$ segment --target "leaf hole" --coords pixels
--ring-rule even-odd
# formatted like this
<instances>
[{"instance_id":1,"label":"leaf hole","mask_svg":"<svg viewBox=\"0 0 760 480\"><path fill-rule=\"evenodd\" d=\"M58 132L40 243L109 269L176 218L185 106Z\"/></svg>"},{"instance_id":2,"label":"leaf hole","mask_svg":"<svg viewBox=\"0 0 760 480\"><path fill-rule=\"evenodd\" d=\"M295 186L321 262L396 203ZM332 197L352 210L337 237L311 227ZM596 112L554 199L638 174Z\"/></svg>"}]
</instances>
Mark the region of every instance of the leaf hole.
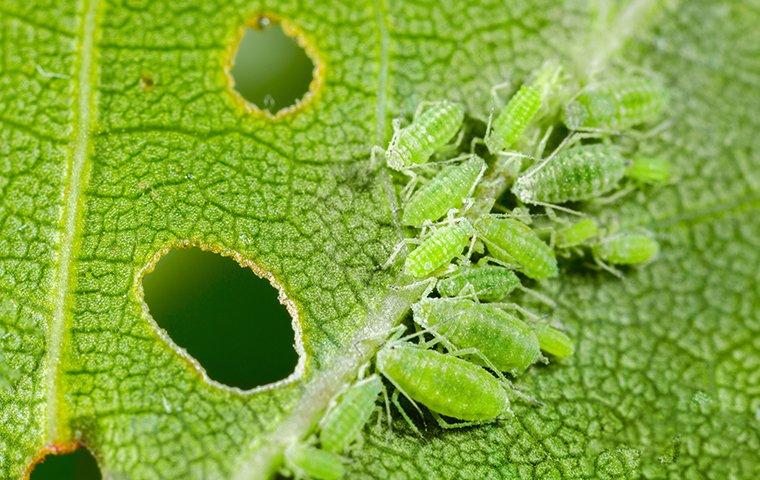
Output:
<instances>
[{"instance_id":1,"label":"leaf hole","mask_svg":"<svg viewBox=\"0 0 760 480\"><path fill-rule=\"evenodd\" d=\"M286 308L281 302L277 288L260 271L254 272L257 267L245 268L232 258L197 248L179 248L170 251L161 257L152 271L145 274L142 283L144 300L152 317L174 343L185 350L205 371L209 379L225 385L246 390L284 380L300 370L299 364L300 340L296 340L290 309L295 314L294 307Z\"/></svg>"},{"instance_id":2,"label":"leaf hole","mask_svg":"<svg viewBox=\"0 0 760 480\"><path fill-rule=\"evenodd\" d=\"M100 480L102 476L96 461L94 457L88 449L73 447L76 449L65 448L61 449L57 448L48 449L42 457L30 467L30 472L27 478L30 480L64 480L68 479L85 480Z\"/></svg>"},{"instance_id":3,"label":"leaf hole","mask_svg":"<svg viewBox=\"0 0 760 480\"><path fill-rule=\"evenodd\" d=\"M316 90L319 80L319 68L315 53L298 30L287 22L278 21L273 17L261 15L251 21L243 28L237 48L231 63L230 79L234 89L245 101L250 110L262 112L269 116L280 116L286 114L307 101Z\"/></svg>"}]
</instances>

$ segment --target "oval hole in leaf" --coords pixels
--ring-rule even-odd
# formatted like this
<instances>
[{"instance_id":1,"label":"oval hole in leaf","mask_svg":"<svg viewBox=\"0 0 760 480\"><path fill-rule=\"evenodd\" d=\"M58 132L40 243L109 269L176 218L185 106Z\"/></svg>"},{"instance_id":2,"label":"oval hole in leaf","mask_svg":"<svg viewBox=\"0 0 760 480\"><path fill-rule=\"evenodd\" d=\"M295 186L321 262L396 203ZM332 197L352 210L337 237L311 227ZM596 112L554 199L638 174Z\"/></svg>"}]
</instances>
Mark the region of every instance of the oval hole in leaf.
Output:
<instances>
[{"instance_id":1,"label":"oval hole in leaf","mask_svg":"<svg viewBox=\"0 0 760 480\"><path fill-rule=\"evenodd\" d=\"M51 454L44 457L42 461L33 466L29 479L34 480L98 480L102 478L99 468L95 459L91 453L85 448L78 448L72 452L59 454Z\"/></svg>"},{"instance_id":2,"label":"oval hole in leaf","mask_svg":"<svg viewBox=\"0 0 760 480\"><path fill-rule=\"evenodd\" d=\"M298 40L287 33L279 23L275 23L269 17L261 16L256 19L252 26L245 29L233 61L231 72L235 90L248 102L259 109L274 113L296 105L309 91L316 72L314 62Z\"/></svg>"},{"instance_id":3,"label":"oval hole in leaf","mask_svg":"<svg viewBox=\"0 0 760 480\"><path fill-rule=\"evenodd\" d=\"M174 343L185 349L206 371L209 378L223 384L243 389L249 389L284 379L293 373L298 363L291 317L286 308L278 301L278 292L267 279L261 278L250 269L242 267L233 259L197 248L172 250L161 258L153 271L143 277L144 299L153 318L168 334Z\"/></svg>"}]
</instances>

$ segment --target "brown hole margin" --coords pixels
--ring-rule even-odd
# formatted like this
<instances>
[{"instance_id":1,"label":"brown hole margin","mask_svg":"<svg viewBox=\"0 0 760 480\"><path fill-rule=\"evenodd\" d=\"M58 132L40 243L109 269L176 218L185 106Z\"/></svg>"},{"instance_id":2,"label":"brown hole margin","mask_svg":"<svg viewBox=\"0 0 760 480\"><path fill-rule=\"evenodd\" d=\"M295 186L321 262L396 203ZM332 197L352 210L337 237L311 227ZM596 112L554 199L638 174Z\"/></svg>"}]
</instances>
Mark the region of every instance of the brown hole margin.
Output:
<instances>
[{"instance_id":1,"label":"brown hole margin","mask_svg":"<svg viewBox=\"0 0 760 480\"><path fill-rule=\"evenodd\" d=\"M261 266L245 258L235 251L197 241L176 241L168 244L155 253L144 267L138 270L134 282L134 292L141 308L142 318L146 319L152 328L165 343L186 362L186 366L195 374L200 375L201 379L206 383L225 390L244 395L252 394L272 389L295 382L303 377L306 363L306 354L303 339L303 333L300 322L300 314L297 304L288 297L282 285L274 275ZM196 248L235 260L241 268L248 268L258 277L268 280L273 287L278 291L278 300L286 309L291 317L291 324L294 334L294 346L298 359L294 372L283 379L249 389L244 389L224 384L210 378L202 365L183 348L175 343L166 330L159 325L151 315L145 299L142 281L145 275L152 272L162 257L174 249L187 249Z\"/></svg>"},{"instance_id":2,"label":"brown hole margin","mask_svg":"<svg viewBox=\"0 0 760 480\"><path fill-rule=\"evenodd\" d=\"M260 13L251 17L239 27L231 39L223 61L223 67L229 90L236 106L246 113L267 119L277 121L293 116L307 107L316 100L319 96L324 84L325 70L324 60L315 46L315 42L290 20L273 13ZM272 23L278 23L285 34L294 39L305 52L314 65L312 79L306 93L292 105L283 108L274 113L259 107L245 99L235 88L235 81L231 71L246 28L260 30Z\"/></svg>"},{"instance_id":3,"label":"brown hole margin","mask_svg":"<svg viewBox=\"0 0 760 480\"><path fill-rule=\"evenodd\" d=\"M33 458L29 465L27 467L24 473L23 480L29 480L35 468L49 456L63 455L71 453L81 448L86 448L84 445L78 442L68 442L66 443L53 443L45 445Z\"/></svg>"}]
</instances>

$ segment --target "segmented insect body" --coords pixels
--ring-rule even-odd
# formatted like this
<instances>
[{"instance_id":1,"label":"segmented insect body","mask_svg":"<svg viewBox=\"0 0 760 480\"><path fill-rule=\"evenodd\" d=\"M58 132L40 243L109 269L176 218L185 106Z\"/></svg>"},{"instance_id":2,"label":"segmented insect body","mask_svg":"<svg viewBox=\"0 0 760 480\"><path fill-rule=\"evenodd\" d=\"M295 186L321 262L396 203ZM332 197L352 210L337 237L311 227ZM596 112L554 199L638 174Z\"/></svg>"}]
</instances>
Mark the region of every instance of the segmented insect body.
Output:
<instances>
[{"instance_id":1,"label":"segmented insect body","mask_svg":"<svg viewBox=\"0 0 760 480\"><path fill-rule=\"evenodd\" d=\"M472 156L461 164L446 167L426 184L412 195L405 208L402 217L402 224L410 226L419 227L426 221L432 221L440 219L452 209L461 208L466 198L470 195L486 168L485 161L476 155Z\"/></svg>"},{"instance_id":2,"label":"segmented insect body","mask_svg":"<svg viewBox=\"0 0 760 480\"><path fill-rule=\"evenodd\" d=\"M642 184L661 184L666 182L670 179L671 173L671 166L670 162L661 157L645 157L641 156L634 159L628 167L626 171L626 176L635 182Z\"/></svg>"},{"instance_id":3,"label":"segmented insect body","mask_svg":"<svg viewBox=\"0 0 760 480\"><path fill-rule=\"evenodd\" d=\"M454 258L461 253L468 243L473 231L472 225L468 221L464 220L437 229L432 233L406 257L403 269L405 274L418 278L426 277L447 264Z\"/></svg>"},{"instance_id":4,"label":"segmented insect body","mask_svg":"<svg viewBox=\"0 0 760 480\"><path fill-rule=\"evenodd\" d=\"M461 267L452 275L438 281L436 287L439 294L445 297L451 297L469 293L474 293L479 300L493 302L501 300L520 285L520 280L512 270L499 266L473 266L471 267Z\"/></svg>"},{"instance_id":5,"label":"segmented insect body","mask_svg":"<svg viewBox=\"0 0 760 480\"><path fill-rule=\"evenodd\" d=\"M296 443L287 448L284 455L285 465L298 478L306 478L320 480L338 480L344 477L345 471L340 457L334 453L325 451L311 446Z\"/></svg>"},{"instance_id":6,"label":"segmented insect body","mask_svg":"<svg viewBox=\"0 0 760 480\"><path fill-rule=\"evenodd\" d=\"M435 331L459 348L475 348L499 370L513 372L522 372L535 362L540 356L539 340L533 330L522 321L493 305L476 303L466 299L424 299L413 306L414 316L416 322ZM478 358L472 358L477 364Z\"/></svg>"},{"instance_id":7,"label":"segmented insect body","mask_svg":"<svg viewBox=\"0 0 760 480\"><path fill-rule=\"evenodd\" d=\"M650 233L646 232L620 232L604 239L594 246L592 251L595 258L608 263L619 265L638 265L646 263L654 259L659 252L659 245Z\"/></svg>"},{"instance_id":8,"label":"segmented insect body","mask_svg":"<svg viewBox=\"0 0 760 480\"><path fill-rule=\"evenodd\" d=\"M536 328L536 333L541 349L559 359L563 359L572 355L575 349L574 342L563 332L548 325L542 325Z\"/></svg>"},{"instance_id":9,"label":"segmented insect body","mask_svg":"<svg viewBox=\"0 0 760 480\"><path fill-rule=\"evenodd\" d=\"M396 131L386 151L386 161L388 166L395 170L402 170L411 166L427 162L430 157L448 143L461 127L464 117L464 107L460 104L447 101L432 102L419 112L408 126Z\"/></svg>"},{"instance_id":10,"label":"segmented insect body","mask_svg":"<svg viewBox=\"0 0 760 480\"><path fill-rule=\"evenodd\" d=\"M510 218L499 218L488 215L476 221L475 228L478 236L486 245L490 254L496 259L513 266L529 277L538 280L556 276L558 272L556 257L554 251L529 227L520 221Z\"/></svg>"},{"instance_id":11,"label":"segmented insect body","mask_svg":"<svg viewBox=\"0 0 760 480\"><path fill-rule=\"evenodd\" d=\"M404 342L398 342L387 345L378 352L376 359L377 369L401 391L413 400L422 404L434 412L458 419L472 421L485 421L492 420L509 411L509 401L506 390L498 380L484 369L466 360Z\"/></svg>"},{"instance_id":12,"label":"segmented insect body","mask_svg":"<svg viewBox=\"0 0 760 480\"><path fill-rule=\"evenodd\" d=\"M667 101L667 92L661 85L650 79L633 77L625 79L601 83L587 88L565 107L563 121L570 130L595 129L619 131L639 125L653 122L660 118L665 108Z\"/></svg>"},{"instance_id":13,"label":"segmented insect body","mask_svg":"<svg viewBox=\"0 0 760 480\"><path fill-rule=\"evenodd\" d=\"M343 394L338 402L327 414L321 423L320 440L322 448L328 451L338 453L342 452L358 437L374 410L376 400L382 389L382 383L378 375L373 375L356 383Z\"/></svg>"},{"instance_id":14,"label":"segmented insect body","mask_svg":"<svg viewBox=\"0 0 760 480\"><path fill-rule=\"evenodd\" d=\"M575 201L589 200L602 195L617 187L626 170L626 161L616 148L602 144L575 146L559 152L552 158L529 169L517 178L511 190L521 202L531 204L554 204Z\"/></svg>"},{"instance_id":15,"label":"segmented insect body","mask_svg":"<svg viewBox=\"0 0 760 480\"><path fill-rule=\"evenodd\" d=\"M581 245L596 237L599 233L599 227L595 220L589 217L585 217L570 225L556 231L555 238L555 247L562 249L576 247Z\"/></svg>"},{"instance_id":16,"label":"segmented insect body","mask_svg":"<svg viewBox=\"0 0 760 480\"><path fill-rule=\"evenodd\" d=\"M520 137L536 116L545 100L546 93L551 83L559 72L559 67L548 65L539 72L534 82L522 86L513 96L495 118L488 131L485 138L485 143L490 153L496 153L510 148Z\"/></svg>"}]
</instances>

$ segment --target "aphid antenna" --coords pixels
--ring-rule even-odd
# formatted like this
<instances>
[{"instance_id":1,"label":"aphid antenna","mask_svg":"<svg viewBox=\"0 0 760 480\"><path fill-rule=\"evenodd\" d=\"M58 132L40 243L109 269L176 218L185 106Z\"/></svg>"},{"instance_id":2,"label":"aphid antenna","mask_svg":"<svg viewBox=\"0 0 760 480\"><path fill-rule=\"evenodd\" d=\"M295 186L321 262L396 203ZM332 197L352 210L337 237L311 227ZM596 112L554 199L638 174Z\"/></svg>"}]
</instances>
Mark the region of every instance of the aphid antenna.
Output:
<instances>
[{"instance_id":1,"label":"aphid antenna","mask_svg":"<svg viewBox=\"0 0 760 480\"><path fill-rule=\"evenodd\" d=\"M418 105L414 112L413 117L415 119L419 117L423 112L424 110L432 105L434 105L440 103L439 101L423 100Z\"/></svg>"},{"instance_id":2,"label":"aphid antenna","mask_svg":"<svg viewBox=\"0 0 760 480\"><path fill-rule=\"evenodd\" d=\"M403 238L397 245L394 250L386 261L381 267L381 269L386 269L390 267L394 263L396 258L399 254L403 248L409 244L419 244L421 240L417 238Z\"/></svg>"},{"instance_id":3,"label":"aphid antenna","mask_svg":"<svg viewBox=\"0 0 760 480\"><path fill-rule=\"evenodd\" d=\"M480 421L458 422L453 423L445 421L440 414L431 411L431 414L436 421L439 426L444 429L451 429L462 428L483 425L491 422L488 421Z\"/></svg>"},{"instance_id":4,"label":"aphid antenna","mask_svg":"<svg viewBox=\"0 0 760 480\"><path fill-rule=\"evenodd\" d=\"M572 209L554 204L543 202L535 201L531 201L532 204L539 206L544 207L546 215L555 222L557 218L559 218L553 210L557 210L560 211L577 216L583 217L587 214Z\"/></svg>"},{"instance_id":5,"label":"aphid antenna","mask_svg":"<svg viewBox=\"0 0 760 480\"><path fill-rule=\"evenodd\" d=\"M617 201L635 191L636 187L633 185L629 185L624 188L612 194L605 196L596 198L589 202L592 205L596 205L603 206L608 205Z\"/></svg>"},{"instance_id":6,"label":"aphid antenna","mask_svg":"<svg viewBox=\"0 0 760 480\"><path fill-rule=\"evenodd\" d=\"M533 289L531 289L520 284L517 287L518 289L534 298L542 303L543 303L553 309L557 309L557 304L552 299L545 295Z\"/></svg>"},{"instance_id":7,"label":"aphid antenna","mask_svg":"<svg viewBox=\"0 0 760 480\"><path fill-rule=\"evenodd\" d=\"M520 313L533 321L536 321L541 318L539 315L524 307L512 302L496 302L489 304L496 307L508 310L516 311Z\"/></svg>"},{"instance_id":8,"label":"aphid antenna","mask_svg":"<svg viewBox=\"0 0 760 480\"><path fill-rule=\"evenodd\" d=\"M499 96L498 92L507 88L511 88L511 81L507 80L496 84L490 89L490 94L492 98L494 106L502 105L504 102Z\"/></svg>"}]
</instances>

